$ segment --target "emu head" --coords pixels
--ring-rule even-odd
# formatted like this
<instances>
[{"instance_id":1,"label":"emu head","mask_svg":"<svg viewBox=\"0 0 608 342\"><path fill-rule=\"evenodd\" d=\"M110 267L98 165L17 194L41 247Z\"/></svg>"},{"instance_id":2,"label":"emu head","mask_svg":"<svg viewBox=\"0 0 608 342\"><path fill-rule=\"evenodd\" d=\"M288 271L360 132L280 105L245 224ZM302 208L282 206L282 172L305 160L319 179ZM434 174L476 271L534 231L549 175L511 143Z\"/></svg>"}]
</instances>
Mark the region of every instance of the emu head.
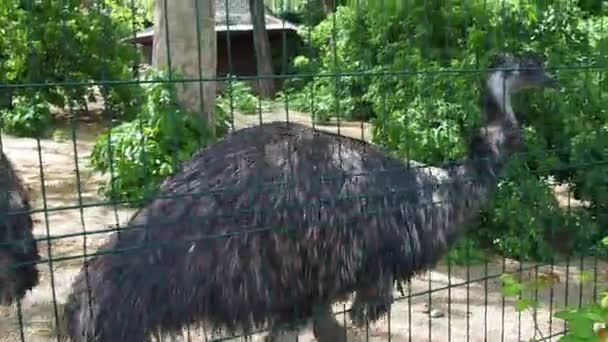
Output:
<instances>
[{"instance_id":1,"label":"emu head","mask_svg":"<svg viewBox=\"0 0 608 342\"><path fill-rule=\"evenodd\" d=\"M517 123L511 105L511 95L522 90L553 88L559 88L560 84L550 75L545 71L544 64L544 58L538 55L534 54L514 55L510 53L501 53L495 55L489 67L490 73L487 82L487 89L492 98L493 102L497 105L500 111L493 113L485 113L490 117L487 119L494 119L498 115L515 124Z\"/></svg>"},{"instance_id":2,"label":"emu head","mask_svg":"<svg viewBox=\"0 0 608 342\"><path fill-rule=\"evenodd\" d=\"M520 90L527 89L555 88L559 87L559 83L550 75L544 70L544 58L539 55L530 53L518 56L508 53L502 53L495 55L490 67L500 78L506 85L506 91L515 92Z\"/></svg>"}]
</instances>

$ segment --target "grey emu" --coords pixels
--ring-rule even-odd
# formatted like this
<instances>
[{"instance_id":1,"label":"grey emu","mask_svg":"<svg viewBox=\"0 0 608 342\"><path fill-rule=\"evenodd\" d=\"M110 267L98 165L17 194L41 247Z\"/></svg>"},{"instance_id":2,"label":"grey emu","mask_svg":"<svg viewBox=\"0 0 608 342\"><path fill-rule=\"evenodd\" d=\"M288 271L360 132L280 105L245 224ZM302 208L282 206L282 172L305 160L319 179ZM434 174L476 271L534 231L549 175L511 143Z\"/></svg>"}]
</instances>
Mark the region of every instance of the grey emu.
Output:
<instances>
[{"instance_id":1,"label":"grey emu","mask_svg":"<svg viewBox=\"0 0 608 342\"><path fill-rule=\"evenodd\" d=\"M544 71L543 61L538 57L501 54L496 58L483 101L487 123L471 141L468 155L462 163L443 168L427 167L414 162L405 163L364 142L291 123L271 123L240 130L197 154L161 186L162 198L155 199L131 217L130 225L137 227L113 235L101 250L103 254L91 259L78 276L65 306L68 333L74 341L143 341L155 330L176 331L186 325L199 322L233 332L249 332L258 327L271 326L267 340L276 340L281 332L295 333L279 326L312 318L314 333L319 342L340 342L346 339L343 329L333 317L330 304L356 293L350 316L356 325L379 319L390 308L394 283L408 280L414 275L433 266L477 215L478 210L498 180L500 169L522 143L517 121L510 104L510 93L526 88L555 86L556 82Z\"/></svg>"},{"instance_id":2,"label":"grey emu","mask_svg":"<svg viewBox=\"0 0 608 342\"><path fill-rule=\"evenodd\" d=\"M0 305L8 305L23 298L28 291L39 283L39 275L36 264L40 259L36 242L33 236L33 223L29 212L30 206L27 191L15 171L10 161L4 153L0 150Z\"/></svg>"}]
</instances>

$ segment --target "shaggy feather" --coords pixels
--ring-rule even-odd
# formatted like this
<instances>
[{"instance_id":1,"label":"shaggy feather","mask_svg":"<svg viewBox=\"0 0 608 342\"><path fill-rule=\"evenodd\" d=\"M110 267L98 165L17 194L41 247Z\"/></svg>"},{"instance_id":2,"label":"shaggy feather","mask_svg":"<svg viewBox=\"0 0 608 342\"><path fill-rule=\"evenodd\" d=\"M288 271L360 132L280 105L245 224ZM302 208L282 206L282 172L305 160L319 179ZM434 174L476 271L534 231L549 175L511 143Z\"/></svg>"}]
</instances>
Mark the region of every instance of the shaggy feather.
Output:
<instances>
[{"instance_id":1,"label":"shaggy feather","mask_svg":"<svg viewBox=\"0 0 608 342\"><path fill-rule=\"evenodd\" d=\"M132 225L145 224L148 229L132 230L113 235L104 250L139 249L126 255L107 255L96 257L88 264L93 297L93 317L87 316L87 299L71 297L69 301L83 306L71 311L80 313L71 335L81 342L94 335L101 341L142 341L152 327L178 328L186 322L205 320L231 330L249 330L266 323L283 323L311 317L314 306L342 298L359 289L374 288L387 273L400 280L408 280L413 274L434 264L457 236L457 228L472 216L485 194L485 187L477 183L460 181L464 169L457 167L446 170L410 167L361 141L313 130L300 124L273 123L239 131L200 154L162 185L163 195L180 195L178 199L157 199L140 211L131 221ZM76 290L86 291L82 273L74 286ZM434 198L443 199L442 203L433 203ZM147 244L159 247L146 249ZM160 246L166 240L172 244Z\"/></svg>"},{"instance_id":2,"label":"shaggy feather","mask_svg":"<svg viewBox=\"0 0 608 342\"><path fill-rule=\"evenodd\" d=\"M238 131L196 155L160 187L161 196L133 215L129 225L140 227L114 234L101 250L112 253L94 257L88 264L89 282L83 270L76 279L66 305L69 334L74 341L144 341L154 329L177 330L188 324L201 321L232 332L248 332L258 327L290 323L310 318L315 310L356 293L351 317L356 324L377 319L390 309L394 281L408 281L412 276L433 266L456 240L463 228L471 224L488 193L495 185L504 161L520 146L520 135L512 118L500 111L497 98L490 93L485 108L492 120L472 139L469 156L464 162L441 169L412 162L406 164L367 143L293 123L270 123Z\"/></svg>"},{"instance_id":3,"label":"shaggy feather","mask_svg":"<svg viewBox=\"0 0 608 342\"><path fill-rule=\"evenodd\" d=\"M21 300L25 296L26 292L38 284L39 276L35 263L40 259L36 243L33 236L33 223L29 213L30 207L26 189L15 172L11 163L4 153L0 151L0 305L7 305L17 300Z\"/></svg>"}]
</instances>

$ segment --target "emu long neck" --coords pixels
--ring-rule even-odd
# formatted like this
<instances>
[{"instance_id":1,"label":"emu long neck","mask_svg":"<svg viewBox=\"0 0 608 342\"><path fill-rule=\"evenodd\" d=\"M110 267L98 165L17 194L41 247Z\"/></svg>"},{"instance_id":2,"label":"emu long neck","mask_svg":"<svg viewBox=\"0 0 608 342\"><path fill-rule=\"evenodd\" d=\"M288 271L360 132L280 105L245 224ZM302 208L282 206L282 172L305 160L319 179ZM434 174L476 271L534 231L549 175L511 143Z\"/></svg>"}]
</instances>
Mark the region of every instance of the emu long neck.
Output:
<instances>
[{"instance_id":1,"label":"emu long neck","mask_svg":"<svg viewBox=\"0 0 608 342\"><path fill-rule=\"evenodd\" d=\"M521 134L510 104L509 90L509 84L504 85L502 74L493 75L488 79L486 90L483 99L483 107L486 117L486 125L475 134L470 142L467 156L464 162L441 170L447 173L447 182L438 181L439 185L433 193L433 202L445 203L440 207L448 214L443 217L444 212L432 216L434 233L425 235L428 239L423 241L422 245L429 250L440 251L446 251L462 232L463 228L470 227L479 216L479 211L487 202L488 195L496 186L500 173L507 161L521 145ZM420 262L424 265L432 263L436 260L432 258Z\"/></svg>"},{"instance_id":2,"label":"emu long neck","mask_svg":"<svg viewBox=\"0 0 608 342\"><path fill-rule=\"evenodd\" d=\"M476 182L478 186L489 188L493 187L496 183L503 167L508 160L521 146L521 133L511 105L511 83L504 78L502 72L497 72L489 76L486 85L486 89L483 99L483 110L486 117L486 123L473 138L470 143L467 158L464 165L464 174Z\"/></svg>"}]
</instances>

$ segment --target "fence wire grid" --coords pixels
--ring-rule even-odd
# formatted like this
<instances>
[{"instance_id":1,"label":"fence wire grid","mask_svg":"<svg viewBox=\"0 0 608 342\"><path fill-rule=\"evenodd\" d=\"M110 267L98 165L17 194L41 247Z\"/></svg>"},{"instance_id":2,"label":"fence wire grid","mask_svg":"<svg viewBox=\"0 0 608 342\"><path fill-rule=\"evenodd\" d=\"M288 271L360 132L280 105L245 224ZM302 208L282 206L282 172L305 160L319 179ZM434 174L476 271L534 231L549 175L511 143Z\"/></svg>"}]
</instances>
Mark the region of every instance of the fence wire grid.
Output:
<instances>
[{"instance_id":1,"label":"fence wire grid","mask_svg":"<svg viewBox=\"0 0 608 342\"><path fill-rule=\"evenodd\" d=\"M442 252L445 231L415 230L437 248L413 256L440 260L432 267L422 267L410 280L391 286L392 302L379 320L356 327L351 320L353 298L332 301L332 312L343 333L334 341L557 341L572 330L557 312L598 302L606 284L605 236L608 123L605 104L608 40L606 2L522 0L369 1L311 0L296 1L228 0L52 0L27 0L0 4L0 20L8 24L0 39L0 87L2 119L0 178L0 341L67 341L69 330L85 326L100 334L78 340L113 341L112 328L130 340L199 341L260 340L270 333L268 325L235 334L213 327L196 312L201 306L218 305L219 320L250 320L233 305L248 302L295 317L299 306L324 296L323 289L340 285L325 283L354 266L320 258L315 265L302 265L303 274L281 274L281 260L304 261L305 247L322 247L275 238L277 233L307 240L313 230L292 217L293 227L257 224L284 213L318 216L322 223L337 229L379 230L384 226L362 226L401 214L413 202L429 223L443 219L433 207L466 202L474 193L460 192L440 201L394 202L424 191L417 180L405 181L390 192L362 187L329 193L340 184L359 184L354 179L409 179L401 166L389 161L375 169L358 166L367 156L340 155L343 142L356 151L367 151L367 144L422 174L450 169L475 152L468 139L485 124L483 101L492 60L499 53L542 55L545 70L559 81L562 89L519 93L510 101L522 129L525 148L511 156L470 224L458 228L458 241ZM273 161L294 162L288 154L306 150L311 169L329 170L339 160L338 173L279 174L270 181L242 167L244 185L231 181L233 165L255 165L246 154L266 141L281 141L281 134L268 138L259 130L247 142L215 149L229 155L204 155L239 134L272 122L293 122L330 134L321 143L280 148L269 143L261 147ZM271 308L263 299L310 282L287 280L258 294L251 292L263 283L294 276L317 279L318 287L301 289L292 307ZM206 172L224 168L223 184L171 186L172 182ZM243 298L200 299L197 284L206 289L216 280L220 289L242 289ZM381 290L377 275L360 274L348 287L349 295ZM318 341L305 313L295 335L281 337L286 341ZM326 250L350 248L365 256L365 235L345 235L340 246L325 246ZM78 274L91 278L90 303L72 287ZM318 184L319 193L305 193L307 201L287 199L303 184ZM339 210L345 206L360 209L363 203L384 203L346 216ZM78 317L63 314L70 294L77 302ZM239 267L218 258L243 252ZM22 182L30 204L21 201L16 183ZM221 209L209 204L218 199L235 206ZM89 317L89 303L107 316ZM266 28L254 23L262 7ZM107 264L89 269L89 262L97 257ZM117 234L121 237L109 249L101 247ZM186 259L191 252L200 258L216 256L211 261ZM595 322L585 321L584 334L601 334L588 328ZM192 294L174 293L167 289L191 288ZM187 213L187 219L175 221L175 212ZM229 280L235 266L244 274ZM323 155L334 145L334 160ZM266 61L272 72L259 72ZM202 155L204 162L186 164ZM33 243L39 257L31 256ZM32 224L33 242L27 236Z\"/></svg>"}]
</instances>

